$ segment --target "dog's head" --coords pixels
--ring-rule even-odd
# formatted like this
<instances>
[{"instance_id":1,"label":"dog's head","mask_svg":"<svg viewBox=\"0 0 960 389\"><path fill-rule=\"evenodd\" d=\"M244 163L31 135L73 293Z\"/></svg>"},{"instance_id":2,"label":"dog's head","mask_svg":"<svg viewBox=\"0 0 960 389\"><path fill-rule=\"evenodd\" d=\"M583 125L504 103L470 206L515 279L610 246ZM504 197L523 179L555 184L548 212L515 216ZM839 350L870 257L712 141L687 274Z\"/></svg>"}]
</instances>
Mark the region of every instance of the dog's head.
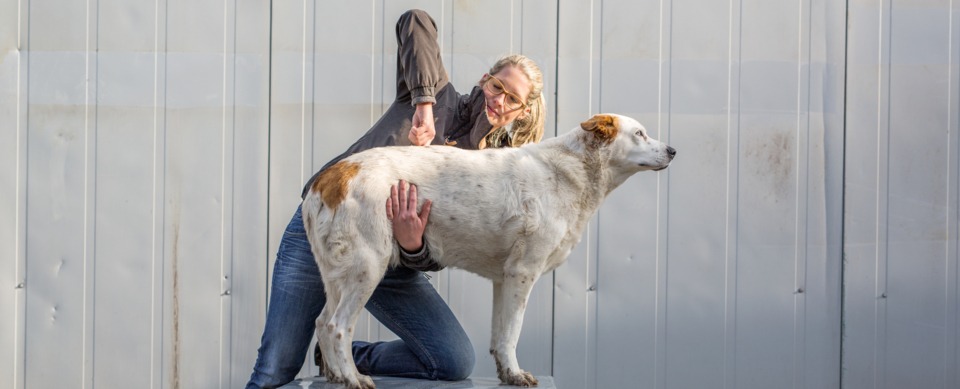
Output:
<instances>
[{"instance_id":1,"label":"dog's head","mask_svg":"<svg viewBox=\"0 0 960 389\"><path fill-rule=\"evenodd\" d=\"M629 171L662 170L669 166L676 153L675 149L655 139L651 138L644 127L636 120L625 116L614 114L598 114L581 124L581 128L588 133L589 143L594 147L604 148L609 154L610 164L620 164Z\"/></svg>"}]
</instances>

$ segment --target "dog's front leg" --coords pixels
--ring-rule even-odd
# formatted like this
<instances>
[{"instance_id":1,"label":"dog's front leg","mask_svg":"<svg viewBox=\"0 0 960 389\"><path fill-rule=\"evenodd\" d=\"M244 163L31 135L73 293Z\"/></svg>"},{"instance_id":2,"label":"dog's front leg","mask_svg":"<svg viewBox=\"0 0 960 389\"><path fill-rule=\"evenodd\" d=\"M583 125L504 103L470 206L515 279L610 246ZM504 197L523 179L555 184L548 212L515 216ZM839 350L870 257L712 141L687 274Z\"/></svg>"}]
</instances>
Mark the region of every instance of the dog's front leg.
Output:
<instances>
[{"instance_id":1,"label":"dog's front leg","mask_svg":"<svg viewBox=\"0 0 960 389\"><path fill-rule=\"evenodd\" d=\"M516 356L516 349L522 325L526 305L533 285L538 277L530 274L508 273L502 282L493 285L500 290L494 292L494 323L491 341L492 347L491 351L496 361L499 379L506 384L525 387L538 386L538 380L531 374L519 368ZM499 329L497 324L498 320L500 322Z\"/></svg>"},{"instance_id":2,"label":"dog's front leg","mask_svg":"<svg viewBox=\"0 0 960 389\"><path fill-rule=\"evenodd\" d=\"M503 282L493 281L493 296L492 329L492 334L490 341L490 347L489 351L496 359L495 351L497 347L499 339L497 335L503 332L503 318L502 314L503 312L502 308L503 302L502 296L503 296Z\"/></svg>"}]
</instances>

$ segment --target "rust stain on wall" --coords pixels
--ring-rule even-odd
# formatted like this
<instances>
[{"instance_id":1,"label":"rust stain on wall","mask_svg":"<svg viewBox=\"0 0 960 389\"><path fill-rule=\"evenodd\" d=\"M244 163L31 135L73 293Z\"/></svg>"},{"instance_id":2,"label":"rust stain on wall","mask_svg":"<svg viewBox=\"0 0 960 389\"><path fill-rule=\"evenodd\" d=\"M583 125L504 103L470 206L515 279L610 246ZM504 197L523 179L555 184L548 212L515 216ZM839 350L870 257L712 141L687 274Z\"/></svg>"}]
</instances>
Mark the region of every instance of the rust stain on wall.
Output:
<instances>
[{"instance_id":1,"label":"rust stain on wall","mask_svg":"<svg viewBox=\"0 0 960 389\"><path fill-rule=\"evenodd\" d=\"M750 174L758 178L760 183L764 184L768 193L772 196L775 203L787 198L794 189L796 154L796 140L791 130L773 130L770 134L755 138L748 143L745 153L745 166Z\"/></svg>"}]
</instances>

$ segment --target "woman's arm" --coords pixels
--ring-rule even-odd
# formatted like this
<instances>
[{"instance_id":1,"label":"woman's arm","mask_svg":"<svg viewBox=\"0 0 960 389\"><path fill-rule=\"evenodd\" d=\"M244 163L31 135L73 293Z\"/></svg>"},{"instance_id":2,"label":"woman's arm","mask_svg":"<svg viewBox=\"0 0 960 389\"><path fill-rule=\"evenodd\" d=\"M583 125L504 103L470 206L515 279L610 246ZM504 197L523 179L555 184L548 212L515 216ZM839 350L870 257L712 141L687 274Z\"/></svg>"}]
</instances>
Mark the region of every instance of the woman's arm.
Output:
<instances>
[{"instance_id":1,"label":"woman's arm","mask_svg":"<svg viewBox=\"0 0 960 389\"><path fill-rule=\"evenodd\" d=\"M433 106L436 102L436 93L449 82L440 55L440 49L437 39L438 33L435 22L424 10L410 10L401 15L397 23L398 57L398 96L409 90L411 103L416 107L408 137L412 144L420 146L431 144L436 134Z\"/></svg>"},{"instance_id":2,"label":"woman's arm","mask_svg":"<svg viewBox=\"0 0 960 389\"><path fill-rule=\"evenodd\" d=\"M435 94L449 81L440 56L440 48L438 42L438 33L435 21L423 10L410 10L401 15L397 23L398 55L398 80L411 94L411 104L415 106L422 103L436 103Z\"/></svg>"}]
</instances>

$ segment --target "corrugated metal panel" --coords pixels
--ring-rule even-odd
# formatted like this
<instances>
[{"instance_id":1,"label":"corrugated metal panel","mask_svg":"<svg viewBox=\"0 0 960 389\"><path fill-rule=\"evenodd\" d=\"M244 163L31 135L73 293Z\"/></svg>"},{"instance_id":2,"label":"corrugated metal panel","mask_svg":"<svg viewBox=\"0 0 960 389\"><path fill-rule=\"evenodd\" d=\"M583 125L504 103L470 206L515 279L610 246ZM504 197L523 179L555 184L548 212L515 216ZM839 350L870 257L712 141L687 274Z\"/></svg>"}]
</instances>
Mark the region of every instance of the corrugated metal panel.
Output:
<instances>
[{"instance_id":1,"label":"corrugated metal panel","mask_svg":"<svg viewBox=\"0 0 960 389\"><path fill-rule=\"evenodd\" d=\"M248 368L233 370L232 365L252 366L256 345L248 340L259 336L263 314L265 307L265 254L267 102L269 5L258 2L212 2L103 1L97 2L3 2L12 29L3 30L5 65L17 70L3 73L4 93L15 98L3 100L4 122L22 123L22 129L11 125L10 164L4 164L4 190L11 190L10 232L12 255L3 255L14 276L2 282L27 283L2 306L9 313L12 343L5 348L14 359L0 379L14 387L95 387L240 386L249 376ZM15 49L28 42L29 61ZM244 285L231 293L234 278Z\"/></svg>"},{"instance_id":2,"label":"corrugated metal panel","mask_svg":"<svg viewBox=\"0 0 960 389\"><path fill-rule=\"evenodd\" d=\"M958 124L960 59L956 42L960 42L960 11L954 1L889 2L885 1L850 1L848 54L845 240L844 388L898 388L903 387L956 388L958 384L958 287L958 158L960 131Z\"/></svg>"},{"instance_id":3,"label":"corrugated metal panel","mask_svg":"<svg viewBox=\"0 0 960 389\"><path fill-rule=\"evenodd\" d=\"M162 183L162 145L157 138L163 136L162 109L155 105L155 100L164 98L156 87L156 59L153 53L157 36L154 28L156 15L154 2L113 2L99 3L98 67L91 81L100 87L96 102L97 177L95 206L96 230L94 241L96 248L94 326L94 383L111 382L126 386L149 387L160 383L159 349L163 341L155 329L163 315L159 286L162 281L162 220L158 220L158 196L154 195ZM125 366L145 374L129 374L129 370L115 368ZM144 347L129 347L133 340Z\"/></svg>"},{"instance_id":4,"label":"corrugated metal panel","mask_svg":"<svg viewBox=\"0 0 960 389\"><path fill-rule=\"evenodd\" d=\"M0 322L0 357L0 385L18 387L23 385L24 373L24 350L25 296L23 286L26 268L25 239L25 203L26 127L25 118L26 106L25 81L27 73L27 52L25 45L25 19L18 3L4 1L0 6L0 119L0 175L0 255L0 291L0 309L5 319Z\"/></svg>"},{"instance_id":5,"label":"corrugated metal panel","mask_svg":"<svg viewBox=\"0 0 960 389\"><path fill-rule=\"evenodd\" d=\"M53 386L66 381L88 386L92 384L92 321L93 219L94 155L95 110L92 103L96 95L94 80L96 61L89 54L96 41L89 28L91 15L87 3L67 4L44 3L31 5L28 26L29 49L31 53L27 83L27 128L26 213L29 217L25 232L28 260L26 271L25 343L30 349L25 352L25 383L38 386ZM50 364L63 367L59 375L48 374Z\"/></svg>"},{"instance_id":6,"label":"corrugated metal panel","mask_svg":"<svg viewBox=\"0 0 960 389\"><path fill-rule=\"evenodd\" d=\"M843 8L818 2L718 2L710 1L628 2L607 1L591 3L561 3L560 36L559 122L572 124L592 112L620 112L640 118L654 135L680 149L679 158L667 172L637 176L613 193L599 213L598 221L565 268L558 269L555 373L558 384L579 387L618 387L636 385L647 387L834 387L840 379L833 366L839 363L839 308L834 299L839 295L839 250L827 250L826 241L839 242L839 229L827 229L828 203L835 209L840 200L839 174L825 175L826 146L842 139L825 133L842 131L840 79L824 75L842 71L843 40L811 43L812 30L842 31ZM833 145L830 158L838 161L840 149Z\"/></svg>"},{"instance_id":7,"label":"corrugated metal panel","mask_svg":"<svg viewBox=\"0 0 960 389\"><path fill-rule=\"evenodd\" d=\"M596 354L596 295L590 290L596 279L596 257L590 250L596 240L596 217L589 224L582 240L573 250L566 263L557 269L554 276L554 328L553 373L557 383L562 387L590 387L594 382ZM595 29L599 15L599 5L592 2L565 2L559 4L557 40L557 99L556 106L557 132L568 131L590 115L599 111L599 103L596 98L599 75L593 71L599 51Z\"/></svg>"}]
</instances>

